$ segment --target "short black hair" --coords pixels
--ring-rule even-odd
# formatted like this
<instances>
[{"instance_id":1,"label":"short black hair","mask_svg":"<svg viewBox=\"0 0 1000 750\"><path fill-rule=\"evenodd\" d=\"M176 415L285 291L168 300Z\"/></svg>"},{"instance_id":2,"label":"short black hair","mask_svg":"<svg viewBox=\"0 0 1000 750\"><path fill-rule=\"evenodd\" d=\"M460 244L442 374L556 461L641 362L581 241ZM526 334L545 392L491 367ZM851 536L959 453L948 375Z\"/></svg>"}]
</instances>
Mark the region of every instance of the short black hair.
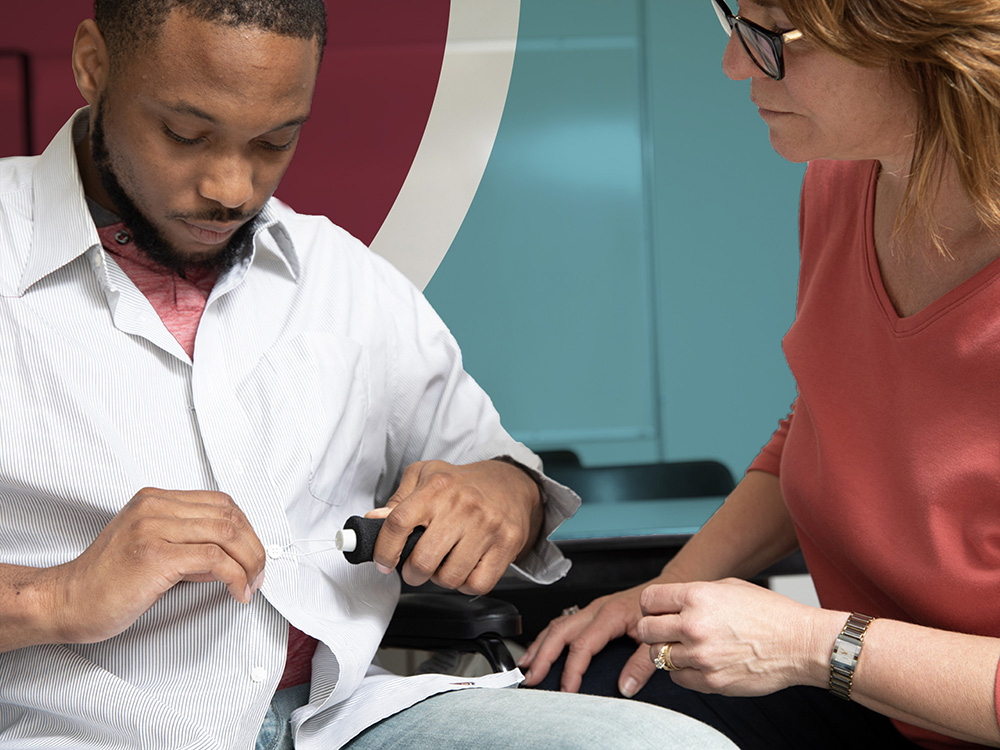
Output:
<instances>
[{"instance_id":1,"label":"short black hair","mask_svg":"<svg viewBox=\"0 0 1000 750\"><path fill-rule=\"evenodd\" d=\"M325 0L94 0L95 20L105 39L113 63L130 58L142 47L154 43L172 10L179 9L199 19L233 27L246 26L290 37L308 40L316 39L320 56L325 48L327 30Z\"/></svg>"}]
</instances>

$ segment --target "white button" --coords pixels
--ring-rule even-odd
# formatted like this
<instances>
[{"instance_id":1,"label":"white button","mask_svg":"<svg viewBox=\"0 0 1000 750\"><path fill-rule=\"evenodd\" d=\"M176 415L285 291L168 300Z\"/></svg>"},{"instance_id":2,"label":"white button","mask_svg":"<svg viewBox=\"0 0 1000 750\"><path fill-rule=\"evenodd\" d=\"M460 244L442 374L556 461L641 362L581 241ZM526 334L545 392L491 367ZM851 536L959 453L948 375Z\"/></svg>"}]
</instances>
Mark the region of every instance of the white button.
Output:
<instances>
[{"instance_id":1,"label":"white button","mask_svg":"<svg viewBox=\"0 0 1000 750\"><path fill-rule=\"evenodd\" d=\"M284 548L280 545L276 544L271 544L266 549L266 556L272 559L277 559L281 558L284 552Z\"/></svg>"},{"instance_id":2,"label":"white button","mask_svg":"<svg viewBox=\"0 0 1000 750\"><path fill-rule=\"evenodd\" d=\"M251 669L250 676L251 680L256 683L260 683L264 681L267 676L267 672L265 668L258 666Z\"/></svg>"}]
</instances>

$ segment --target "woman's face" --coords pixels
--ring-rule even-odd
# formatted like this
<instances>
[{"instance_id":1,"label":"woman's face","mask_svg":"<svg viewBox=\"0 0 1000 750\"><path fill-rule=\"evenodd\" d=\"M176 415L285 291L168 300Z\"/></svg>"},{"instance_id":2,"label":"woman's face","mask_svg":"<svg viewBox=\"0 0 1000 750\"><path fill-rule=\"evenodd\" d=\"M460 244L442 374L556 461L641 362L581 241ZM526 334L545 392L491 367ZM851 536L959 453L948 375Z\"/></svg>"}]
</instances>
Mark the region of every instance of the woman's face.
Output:
<instances>
[{"instance_id":1,"label":"woman's face","mask_svg":"<svg viewBox=\"0 0 1000 750\"><path fill-rule=\"evenodd\" d=\"M885 68L864 67L816 47L805 36L784 46L785 76L780 82L767 77L752 61L734 32L727 45L723 59L723 71L732 80L751 79L751 99L769 128L771 145L781 155L794 163L818 159L878 159L889 170L908 169L916 124L916 96ZM779 5L772 0L742 0L738 13L746 19L777 32L788 32L792 27Z\"/></svg>"}]
</instances>

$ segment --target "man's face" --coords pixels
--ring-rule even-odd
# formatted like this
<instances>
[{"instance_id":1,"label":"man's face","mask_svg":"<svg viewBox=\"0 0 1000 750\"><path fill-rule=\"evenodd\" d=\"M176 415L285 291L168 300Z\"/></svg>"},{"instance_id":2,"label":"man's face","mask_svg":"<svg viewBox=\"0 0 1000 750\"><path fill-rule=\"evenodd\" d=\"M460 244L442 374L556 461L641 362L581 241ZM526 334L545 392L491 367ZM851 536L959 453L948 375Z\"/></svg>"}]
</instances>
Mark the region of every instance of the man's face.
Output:
<instances>
[{"instance_id":1,"label":"man's face","mask_svg":"<svg viewBox=\"0 0 1000 750\"><path fill-rule=\"evenodd\" d=\"M93 161L106 194L135 235L137 245L167 267L180 268L189 263L225 265L246 252L247 225L277 188L294 152L303 123L309 115L319 56L315 43L248 28L232 28L192 18L179 10L172 12L156 42L116 69L92 112L91 143Z\"/></svg>"}]
</instances>

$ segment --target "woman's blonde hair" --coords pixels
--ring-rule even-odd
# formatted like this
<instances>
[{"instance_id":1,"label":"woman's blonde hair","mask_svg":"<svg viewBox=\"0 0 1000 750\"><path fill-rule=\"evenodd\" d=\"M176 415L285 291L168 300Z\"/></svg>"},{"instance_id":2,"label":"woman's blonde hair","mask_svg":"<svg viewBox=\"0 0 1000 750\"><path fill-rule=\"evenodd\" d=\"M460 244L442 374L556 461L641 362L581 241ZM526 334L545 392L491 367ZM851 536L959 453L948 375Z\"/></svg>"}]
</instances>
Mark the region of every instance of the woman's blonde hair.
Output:
<instances>
[{"instance_id":1,"label":"woman's blonde hair","mask_svg":"<svg viewBox=\"0 0 1000 750\"><path fill-rule=\"evenodd\" d=\"M946 252L928 208L937 190L945 157L953 158L962 184L983 224L993 230L1000 229L1000 0L784 0L784 8L791 24L820 46L862 65L884 65L896 71L917 96L918 118L909 181L896 227L897 231L918 216L924 217L939 249Z\"/></svg>"}]
</instances>

